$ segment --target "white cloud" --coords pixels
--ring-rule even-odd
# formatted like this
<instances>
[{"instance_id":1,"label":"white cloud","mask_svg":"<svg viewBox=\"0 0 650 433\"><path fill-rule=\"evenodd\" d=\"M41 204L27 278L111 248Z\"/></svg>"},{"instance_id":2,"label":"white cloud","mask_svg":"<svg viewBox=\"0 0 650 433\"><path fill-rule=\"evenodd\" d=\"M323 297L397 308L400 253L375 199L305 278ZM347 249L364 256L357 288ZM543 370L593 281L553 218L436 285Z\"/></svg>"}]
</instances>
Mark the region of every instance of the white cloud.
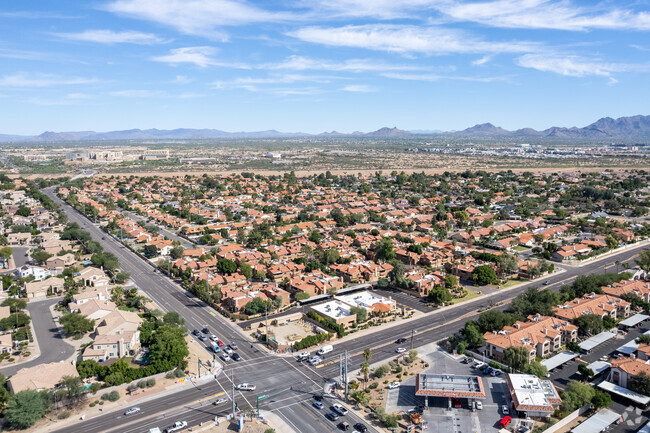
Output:
<instances>
[{"instance_id":1,"label":"white cloud","mask_svg":"<svg viewBox=\"0 0 650 433\"><path fill-rule=\"evenodd\" d=\"M380 71L403 70L419 70L423 67L411 65L398 65L390 64L380 61L368 59L350 59L339 62L335 62L328 60L308 58L303 56L293 55L282 62L273 64L263 65L261 69L282 70L295 70L299 71L306 70L319 70L336 71L357 72Z\"/></svg>"},{"instance_id":2,"label":"white cloud","mask_svg":"<svg viewBox=\"0 0 650 433\"><path fill-rule=\"evenodd\" d=\"M172 27L185 34L199 35L219 39L225 39L228 37L218 28L225 26L235 26L254 23L288 21L296 18L294 14L286 12L267 11L238 0L116 0L105 5L105 9L111 12L163 24Z\"/></svg>"},{"instance_id":3,"label":"white cloud","mask_svg":"<svg viewBox=\"0 0 650 433\"><path fill-rule=\"evenodd\" d=\"M159 96L163 95L163 92L155 90L128 89L127 90L123 90L111 92L110 93L111 96L127 97L134 98L146 98Z\"/></svg>"},{"instance_id":4,"label":"white cloud","mask_svg":"<svg viewBox=\"0 0 650 433\"><path fill-rule=\"evenodd\" d=\"M309 42L335 46L353 47L405 53L414 52L429 54L474 53L525 52L534 50L539 47L535 43L514 41L508 42L498 42L486 41L470 35L463 31L434 27L423 27L404 25L376 25L349 26L328 28L324 27L307 27L288 33L288 35Z\"/></svg>"},{"instance_id":5,"label":"white cloud","mask_svg":"<svg viewBox=\"0 0 650 433\"><path fill-rule=\"evenodd\" d=\"M194 80L186 76L181 75L177 75L175 78L174 82L180 84L187 84L193 81Z\"/></svg>"},{"instance_id":6,"label":"white cloud","mask_svg":"<svg viewBox=\"0 0 650 433\"><path fill-rule=\"evenodd\" d=\"M449 80L487 83L507 80L507 77L473 77L461 76L429 74L413 74L391 73L380 74L386 78L411 81L437 82L444 80Z\"/></svg>"},{"instance_id":7,"label":"white cloud","mask_svg":"<svg viewBox=\"0 0 650 433\"><path fill-rule=\"evenodd\" d=\"M374 92L376 91L376 89L370 86L366 85L347 85L341 89L342 91L351 92L365 93Z\"/></svg>"},{"instance_id":8,"label":"white cloud","mask_svg":"<svg viewBox=\"0 0 650 433\"><path fill-rule=\"evenodd\" d=\"M281 75L266 77L260 77L256 78L250 77L241 77L228 81L217 81L212 83L212 86L219 89L230 88L248 88L257 85L282 84L286 84L300 82L307 82L328 83L331 79L328 77L322 77L309 75L293 74L284 74L286 75Z\"/></svg>"},{"instance_id":9,"label":"white cloud","mask_svg":"<svg viewBox=\"0 0 650 433\"><path fill-rule=\"evenodd\" d=\"M370 17L385 20L420 17L423 11L433 8L437 1L427 0L318 0L302 1L312 8L315 13L327 13L326 16L335 18L342 17Z\"/></svg>"},{"instance_id":10,"label":"white cloud","mask_svg":"<svg viewBox=\"0 0 650 433\"><path fill-rule=\"evenodd\" d=\"M49 74L16 74L14 75L6 75L0 78L0 87L44 87L68 85L78 85L94 83L99 80L92 78L73 77L67 78Z\"/></svg>"},{"instance_id":11,"label":"white cloud","mask_svg":"<svg viewBox=\"0 0 650 433\"><path fill-rule=\"evenodd\" d=\"M146 45L166 42L164 40L151 33L144 33L136 31L129 31L117 32L110 30L87 30L79 33L55 33L54 35L64 39L78 41L83 41L107 44L129 43L134 44L142 44Z\"/></svg>"},{"instance_id":12,"label":"white cloud","mask_svg":"<svg viewBox=\"0 0 650 433\"><path fill-rule=\"evenodd\" d=\"M198 46L194 47L187 47L172 49L170 50L170 54L161 56L154 57L150 60L173 64L189 63L203 68L209 66L217 66L241 69L250 69L248 65L220 62L216 61L212 56L216 53L217 49L207 46Z\"/></svg>"},{"instance_id":13,"label":"white cloud","mask_svg":"<svg viewBox=\"0 0 650 433\"><path fill-rule=\"evenodd\" d=\"M650 12L638 12L612 7L612 4L594 5L590 7L579 7L566 0L496 0L476 3L462 3L458 1L441 1L436 7L440 12L458 21L471 21L494 27L515 28L550 29L574 31L582 31L592 29L617 29L650 30Z\"/></svg>"},{"instance_id":14,"label":"white cloud","mask_svg":"<svg viewBox=\"0 0 650 433\"><path fill-rule=\"evenodd\" d=\"M600 60L588 59L577 56L564 56L552 54L527 54L516 59L516 64L522 67L535 69L546 72L551 72L562 75L575 77L594 76L601 76L610 77L613 72L624 72L641 67L639 66L609 63Z\"/></svg>"},{"instance_id":15,"label":"white cloud","mask_svg":"<svg viewBox=\"0 0 650 433\"><path fill-rule=\"evenodd\" d=\"M472 65L478 66L483 65L489 62L489 61L494 57L490 55L486 55L479 59L472 61Z\"/></svg>"},{"instance_id":16,"label":"white cloud","mask_svg":"<svg viewBox=\"0 0 650 433\"><path fill-rule=\"evenodd\" d=\"M34 97L27 100L27 102L32 104L44 106L51 106L74 105L79 104L83 101L86 101L92 99L92 95L81 93L71 93L58 98L52 98Z\"/></svg>"}]
</instances>

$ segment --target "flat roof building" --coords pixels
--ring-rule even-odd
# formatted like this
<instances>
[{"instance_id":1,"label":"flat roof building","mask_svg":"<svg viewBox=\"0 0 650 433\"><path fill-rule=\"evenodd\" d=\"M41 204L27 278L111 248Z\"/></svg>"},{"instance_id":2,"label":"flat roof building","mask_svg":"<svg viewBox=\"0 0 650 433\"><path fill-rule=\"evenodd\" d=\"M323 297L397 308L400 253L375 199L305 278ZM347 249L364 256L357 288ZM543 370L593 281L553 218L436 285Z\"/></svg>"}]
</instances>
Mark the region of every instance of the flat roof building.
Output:
<instances>
[{"instance_id":1,"label":"flat roof building","mask_svg":"<svg viewBox=\"0 0 650 433\"><path fill-rule=\"evenodd\" d=\"M549 417L561 403L561 399L557 391L551 382L547 380L542 381L537 376L526 374L507 374L506 377L507 386L511 397L513 409L524 414L528 417L545 418Z\"/></svg>"},{"instance_id":2,"label":"flat roof building","mask_svg":"<svg viewBox=\"0 0 650 433\"><path fill-rule=\"evenodd\" d=\"M352 314L350 310L351 308L349 305L338 300L332 300L324 303L311 306L312 311L313 311L325 318L329 318L333 320L338 324L345 326L349 326L356 321L356 314Z\"/></svg>"},{"instance_id":3,"label":"flat roof building","mask_svg":"<svg viewBox=\"0 0 650 433\"><path fill-rule=\"evenodd\" d=\"M486 394L481 378L477 376L468 376L437 374L423 374L416 375L415 391L415 395L425 397L425 406L429 406L428 401L429 397L456 398L473 399L486 399Z\"/></svg>"},{"instance_id":4,"label":"flat roof building","mask_svg":"<svg viewBox=\"0 0 650 433\"><path fill-rule=\"evenodd\" d=\"M396 302L392 299L378 295L369 291L364 291L346 295L336 296L336 299L345 303L353 307L357 307L364 308L370 312L379 313L388 312L394 310L396 307Z\"/></svg>"}]
</instances>

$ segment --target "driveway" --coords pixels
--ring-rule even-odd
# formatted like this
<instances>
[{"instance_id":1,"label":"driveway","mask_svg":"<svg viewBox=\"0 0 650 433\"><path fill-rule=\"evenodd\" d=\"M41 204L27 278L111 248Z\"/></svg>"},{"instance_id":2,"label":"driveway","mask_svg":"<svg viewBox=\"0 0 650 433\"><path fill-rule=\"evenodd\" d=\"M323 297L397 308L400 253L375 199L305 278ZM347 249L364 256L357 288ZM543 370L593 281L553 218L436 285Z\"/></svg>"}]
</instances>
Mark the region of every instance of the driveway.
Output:
<instances>
[{"instance_id":1,"label":"driveway","mask_svg":"<svg viewBox=\"0 0 650 433\"><path fill-rule=\"evenodd\" d=\"M13 375L22 368L31 367L40 364L62 361L67 359L73 355L75 351L74 347L63 341L62 336L50 312L49 307L58 302L61 298L51 298L41 301L30 301L27 305L27 310L29 311L35 331L41 355L34 359L17 365L12 365L0 368L0 372L6 376Z\"/></svg>"}]
</instances>

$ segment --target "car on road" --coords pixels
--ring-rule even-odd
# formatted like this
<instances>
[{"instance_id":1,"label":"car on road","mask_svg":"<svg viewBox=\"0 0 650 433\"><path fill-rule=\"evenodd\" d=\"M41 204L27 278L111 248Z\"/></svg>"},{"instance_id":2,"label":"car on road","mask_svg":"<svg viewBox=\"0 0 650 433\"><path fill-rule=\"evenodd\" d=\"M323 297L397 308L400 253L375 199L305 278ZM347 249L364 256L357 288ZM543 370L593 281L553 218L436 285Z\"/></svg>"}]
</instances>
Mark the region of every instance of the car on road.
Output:
<instances>
[{"instance_id":1,"label":"car on road","mask_svg":"<svg viewBox=\"0 0 650 433\"><path fill-rule=\"evenodd\" d=\"M322 358L321 358L318 356L314 356L308 360L309 364L311 364L313 367L322 363Z\"/></svg>"},{"instance_id":2,"label":"car on road","mask_svg":"<svg viewBox=\"0 0 650 433\"><path fill-rule=\"evenodd\" d=\"M397 344L401 344L406 342L407 340L406 338L400 337L402 338L398 338L395 342Z\"/></svg>"},{"instance_id":3,"label":"car on road","mask_svg":"<svg viewBox=\"0 0 650 433\"><path fill-rule=\"evenodd\" d=\"M339 423L337 427L341 430L346 431L350 429L350 424L345 421L341 421L343 422Z\"/></svg>"},{"instance_id":4,"label":"car on road","mask_svg":"<svg viewBox=\"0 0 650 433\"><path fill-rule=\"evenodd\" d=\"M309 358L310 356L310 352L308 351L304 351L300 353L299 356L303 358Z\"/></svg>"},{"instance_id":5,"label":"car on road","mask_svg":"<svg viewBox=\"0 0 650 433\"><path fill-rule=\"evenodd\" d=\"M224 353L219 357L225 362L230 361L230 356L229 358L228 354Z\"/></svg>"},{"instance_id":6,"label":"car on road","mask_svg":"<svg viewBox=\"0 0 650 433\"><path fill-rule=\"evenodd\" d=\"M192 332L193 335L198 336L200 335L200 331L196 329L195 328Z\"/></svg>"},{"instance_id":7,"label":"car on road","mask_svg":"<svg viewBox=\"0 0 650 433\"><path fill-rule=\"evenodd\" d=\"M210 340L216 342L218 339L219 338L215 335L213 334L209 336Z\"/></svg>"},{"instance_id":8,"label":"car on road","mask_svg":"<svg viewBox=\"0 0 650 433\"><path fill-rule=\"evenodd\" d=\"M237 350L238 348L237 344L235 342L231 342L229 345L229 347L233 350Z\"/></svg>"},{"instance_id":9,"label":"car on road","mask_svg":"<svg viewBox=\"0 0 650 433\"><path fill-rule=\"evenodd\" d=\"M177 421L171 426L164 430L165 433L170 433L178 431L183 429L188 426L186 421Z\"/></svg>"},{"instance_id":10,"label":"car on road","mask_svg":"<svg viewBox=\"0 0 650 433\"><path fill-rule=\"evenodd\" d=\"M224 348L223 346L223 351L229 355L232 355L233 354L233 350L230 347L226 346Z\"/></svg>"},{"instance_id":11,"label":"car on road","mask_svg":"<svg viewBox=\"0 0 650 433\"><path fill-rule=\"evenodd\" d=\"M543 284L544 285L549 285L550 283L550 281L549 280L545 280Z\"/></svg>"},{"instance_id":12,"label":"car on road","mask_svg":"<svg viewBox=\"0 0 650 433\"><path fill-rule=\"evenodd\" d=\"M333 412L329 412L325 415L329 420L334 421L338 420L339 416L337 413Z\"/></svg>"},{"instance_id":13,"label":"car on road","mask_svg":"<svg viewBox=\"0 0 650 433\"><path fill-rule=\"evenodd\" d=\"M320 410L321 409L324 407L323 403L319 401L315 401L313 404L313 406Z\"/></svg>"},{"instance_id":14,"label":"car on road","mask_svg":"<svg viewBox=\"0 0 650 433\"><path fill-rule=\"evenodd\" d=\"M126 416L140 412L141 409L138 407L132 407L124 412L125 417Z\"/></svg>"},{"instance_id":15,"label":"car on road","mask_svg":"<svg viewBox=\"0 0 650 433\"><path fill-rule=\"evenodd\" d=\"M365 425L361 423L358 423L354 425L354 429L355 427L356 431L358 431L362 433L366 433L368 430L368 429Z\"/></svg>"},{"instance_id":16,"label":"car on road","mask_svg":"<svg viewBox=\"0 0 650 433\"><path fill-rule=\"evenodd\" d=\"M203 333L206 334L210 334L210 332L208 328L209 327L204 327L202 330Z\"/></svg>"},{"instance_id":17,"label":"car on road","mask_svg":"<svg viewBox=\"0 0 650 433\"><path fill-rule=\"evenodd\" d=\"M232 355L232 359L236 361L241 361L242 359L242 357L237 353L233 353Z\"/></svg>"},{"instance_id":18,"label":"car on road","mask_svg":"<svg viewBox=\"0 0 650 433\"><path fill-rule=\"evenodd\" d=\"M214 353L219 353L221 351L219 347L218 346L213 344L210 348Z\"/></svg>"},{"instance_id":19,"label":"car on road","mask_svg":"<svg viewBox=\"0 0 650 433\"><path fill-rule=\"evenodd\" d=\"M396 353L402 353L406 352L406 349L402 347L400 347L396 349Z\"/></svg>"},{"instance_id":20,"label":"car on road","mask_svg":"<svg viewBox=\"0 0 650 433\"><path fill-rule=\"evenodd\" d=\"M245 383L240 383L242 384L237 384L236 387L237 390L254 391L256 388L256 386L251 384Z\"/></svg>"},{"instance_id":21,"label":"car on road","mask_svg":"<svg viewBox=\"0 0 650 433\"><path fill-rule=\"evenodd\" d=\"M391 382L388 386L389 389L394 389L400 387L400 382L394 381L396 382Z\"/></svg>"},{"instance_id":22,"label":"car on road","mask_svg":"<svg viewBox=\"0 0 650 433\"><path fill-rule=\"evenodd\" d=\"M226 398L219 398L213 402L213 405L218 405L226 402L229 400Z\"/></svg>"},{"instance_id":23,"label":"car on road","mask_svg":"<svg viewBox=\"0 0 650 433\"><path fill-rule=\"evenodd\" d=\"M207 339L208 338L204 335L200 335L198 338L202 341L206 341Z\"/></svg>"},{"instance_id":24,"label":"car on road","mask_svg":"<svg viewBox=\"0 0 650 433\"><path fill-rule=\"evenodd\" d=\"M216 342L218 346L223 347L224 345L224 343L220 340L218 338Z\"/></svg>"},{"instance_id":25,"label":"car on road","mask_svg":"<svg viewBox=\"0 0 650 433\"><path fill-rule=\"evenodd\" d=\"M512 420L513 419L509 416L505 416L499 421L499 425L503 428L505 429L510 423Z\"/></svg>"},{"instance_id":26,"label":"car on road","mask_svg":"<svg viewBox=\"0 0 650 433\"><path fill-rule=\"evenodd\" d=\"M509 409L507 405L502 405L502 412L504 415L508 415L509 413Z\"/></svg>"},{"instance_id":27,"label":"car on road","mask_svg":"<svg viewBox=\"0 0 650 433\"><path fill-rule=\"evenodd\" d=\"M348 410L341 405L337 403L333 405L332 404L331 409L334 411L338 413L343 416L347 415L348 411Z\"/></svg>"},{"instance_id":28,"label":"car on road","mask_svg":"<svg viewBox=\"0 0 650 433\"><path fill-rule=\"evenodd\" d=\"M314 394L313 396L314 400L318 401L322 401L323 400L323 396L320 394Z\"/></svg>"}]
</instances>

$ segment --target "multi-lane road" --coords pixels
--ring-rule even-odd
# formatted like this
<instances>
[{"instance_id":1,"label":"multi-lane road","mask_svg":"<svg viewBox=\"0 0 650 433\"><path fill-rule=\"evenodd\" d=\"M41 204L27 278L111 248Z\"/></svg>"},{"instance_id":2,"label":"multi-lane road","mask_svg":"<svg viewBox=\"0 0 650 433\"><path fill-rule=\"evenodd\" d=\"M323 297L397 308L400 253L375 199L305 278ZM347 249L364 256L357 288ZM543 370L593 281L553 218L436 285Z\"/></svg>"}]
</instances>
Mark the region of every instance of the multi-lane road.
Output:
<instances>
[{"instance_id":1,"label":"multi-lane road","mask_svg":"<svg viewBox=\"0 0 650 433\"><path fill-rule=\"evenodd\" d=\"M211 404L217 394L224 393L229 395L232 384L229 375L234 374L234 383L248 382L257 385L255 393L237 392L235 398L238 408L255 407L258 394L270 396L260 403L260 408L273 411L299 433L336 432L336 424L327 420L320 411L312 406L312 394L322 392L329 379L338 377L339 365L335 362L343 351L349 351L351 370L363 362L362 351L366 348L373 348L372 362L387 360L396 357L394 340L399 337L413 338L413 347L440 340L463 328L465 320L478 317L477 309L496 303L506 304L514 297L531 287L540 286L536 281L505 291L501 291L463 303L451 308L437 310L422 317L335 344L335 350L327 356L324 365L314 368L289 358L270 353L264 348L251 344L240 328L221 316L206 304L185 291L166 277L153 271L152 266L56 197L51 188L43 191L63 207L70 221L77 222L108 250L119 259L122 269L129 273L134 284L148 295L165 311L177 311L185 318L188 329L201 329L206 326L226 342L235 341L244 360L224 366L223 372L215 380L166 396L139 405L143 411L126 418L121 411L100 416L61 430L68 432L130 432L143 431L154 426L165 427L176 421L187 421L191 424L214 419L215 415L225 415L231 411L230 402L217 406ZM568 284L579 275L604 272L604 268L618 260L622 263L634 258L646 245L625 250L615 255L577 267L566 267L565 271L548 277L550 288L558 290L561 285ZM354 415L347 415L350 425L358 422ZM206 359L211 356L206 350Z\"/></svg>"}]
</instances>

